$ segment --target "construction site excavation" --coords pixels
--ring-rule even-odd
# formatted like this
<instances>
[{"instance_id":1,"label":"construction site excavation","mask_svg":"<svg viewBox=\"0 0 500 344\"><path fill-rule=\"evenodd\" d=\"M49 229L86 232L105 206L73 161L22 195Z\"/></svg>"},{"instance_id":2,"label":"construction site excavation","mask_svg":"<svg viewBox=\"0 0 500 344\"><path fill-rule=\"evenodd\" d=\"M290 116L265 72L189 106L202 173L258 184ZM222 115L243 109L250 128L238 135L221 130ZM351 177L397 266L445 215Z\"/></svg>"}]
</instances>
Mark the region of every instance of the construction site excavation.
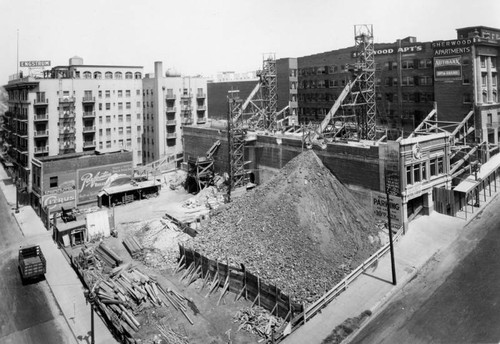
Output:
<instances>
[{"instance_id":1,"label":"construction site excavation","mask_svg":"<svg viewBox=\"0 0 500 344\"><path fill-rule=\"evenodd\" d=\"M206 187L194 196L184 190L187 177L185 172L178 170L163 175L161 181L163 187L158 197L142 200L139 208L135 202L114 207L114 235L105 238L99 237L72 252L72 263L89 291L88 298L121 342L138 343L260 343L276 341L283 337L295 317L377 250L387 240L360 198L339 182L311 149L293 159L266 182L249 190L244 189L235 190L230 204L223 201L228 186L223 183Z\"/></svg>"}]
</instances>

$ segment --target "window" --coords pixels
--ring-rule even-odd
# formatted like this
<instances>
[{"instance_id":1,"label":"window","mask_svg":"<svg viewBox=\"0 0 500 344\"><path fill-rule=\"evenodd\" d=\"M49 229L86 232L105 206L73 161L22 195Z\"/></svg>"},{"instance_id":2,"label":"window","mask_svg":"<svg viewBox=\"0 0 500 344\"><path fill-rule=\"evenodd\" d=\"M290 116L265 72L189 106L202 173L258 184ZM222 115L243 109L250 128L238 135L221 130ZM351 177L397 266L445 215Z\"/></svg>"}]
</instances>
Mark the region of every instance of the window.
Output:
<instances>
[{"instance_id":1,"label":"window","mask_svg":"<svg viewBox=\"0 0 500 344\"><path fill-rule=\"evenodd\" d=\"M399 81L397 77L394 77L392 81L392 85L395 86L399 85L398 84L398 80Z\"/></svg>"},{"instance_id":2,"label":"window","mask_svg":"<svg viewBox=\"0 0 500 344\"><path fill-rule=\"evenodd\" d=\"M126 97L130 97L131 95L131 90L126 90Z\"/></svg>"},{"instance_id":3,"label":"window","mask_svg":"<svg viewBox=\"0 0 500 344\"><path fill-rule=\"evenodd\" d=\"M127 126L126 128L126 132L127 134L131 134L131 126Z\"/></svg>"},{"instance_id":4,"label":"window","mask_svg":"<svg viewBox=\"0 0 500 344\"><path fill-rule=\"evenodd\" d=\"M422 85L431 85L433 84L433 80L431 76L420 76L419 79L419 84Z\"/></svg>"},{"instance_id":5,"label":"window","mask_svg":"<svg viewBox=\"0 0 500 344\"><path fill-rule=\"evenodd\" d=\"M58 187L58 176L52 176L54 177L50 177L50 185L51 189L53 187Z\"/></svg>"},{"instance_id":6,"label":"window","mask_svg":"<svg viewBox=\"0 0 500 344\"><path fill-rule=\"evenodd\" d=\"M102 110L102 103L99 103L99 110Z\"/></svg>"},{"instance_id":7,"label":"window","mask_svg":"<svg viewBox=\"0 0 500 344\"><path fill-rule=\"evenodd\" d=\"M141 126L137 126L137 132L140 133L141 131Z\"/></svg>"},{"instance_id":8,"label":"window","mask_svg":"<svg viewBox=\"0 0 500 344\"><path fill-rule=\"evenodd\" d=\"M131 104L132 103L128 102L126 104L126 109L131 109Z\"/></svg>"},{"instance_id":9,"label":"window","mask_svg":"<svg viewBox=\"0 0 500 344\"><path fill-rule=\"evenodd\" d=\"M83 78L86 79L91 79L92 77L92 73L89 71L85 71L83 74Z\"/></svg>"},{"instance_id":10,"label":"window","mask_svg":"<svg viewBox=\"0 0 500 344\"><path fill-rule=\"evenodd\" d=\"M132 72L126 72L125 75L125 79L133 79L133 75Z\"/></svg>"},{"instance_id":11,"label":"window","mask_svg":"<svg viewBox=\"0 0 500 344\"><path fill-rule=\"evenodd\" d=\"M137 119L140 120L141 120L141 114L139 113L137 113Z\"/></svg>"},{"instance_id":12,"label":"window","mask_svg":"<svg viewBox=\"0 0 500 344\"><path fill-rule=\"evenodd\" d=\"M420 69L431 68L432 66L432 60L430 59L422 59L418 61L418 68Z\"/></svg>"},{"instance_id":13,"label":"window","mask_svg":"<svg viewBox=\"0 0 500 344\"><path fill-rule=\"evenodd\" d=\"M124 129L123 127L119 127L118 129L118 133L119 135L123 135Z\"/></svg>"},{"instance_id":14,"label":"window","mask_svg":"<svg viewBox=\"0 0 500 344\"><path fill-rule=\"evenodd\" d=\"M420 182L421 181L420 168L420 164L417 164L413 165L413 179L414 183Z\"/></svg>"},{"instance_id":15,"label":"window","mask_svg":"<svg viewBox=\"0 0 500 344\"><path fill-rule=\"evenodd\" d=\"M484 88L487 84L487 76L484 72L481 76L482 85Z\"/></svg>"},{"instance_id":16,"label":"window","mask_svg":"<svg viewBox=\"0 0 500 344\"><path fill-rule=\"evenodd\" d=\"M101 98L102 98L102 90L99 90L98 93L98 97Z\"/></svg>"},{"instance_id":17,"label":"window","mask_svg":"<svg viewBox=\"0 0 500 344\"><path fill-rule=\"evenodd\" d=\"M487 115L487 124L491 125L492 123L492 115L493 114L489 113Z\"/></svg>"},{"instance_id":18,"label":"window","mask_svg":"<svg viewBox=\"0 0 500 344\"><path fill-rule=\"evenodd\" d=\"M123 95L123 91L122 90L118 90L118 96L120 99Z\"/></svg>"},{"instance_id":19,"label":"window","mask_svg":"<svg viewBox=\"0 0 500 344\"><path fill-rule=\"evenodd\" d=\"M466 94L463 94L463 103L472 103L472 94L468 93L464 93Z\"/></svg>"},{"instance_id":20,"label":"window","mask_svg":"<svg viewBox=\"0 0 500 344\"><path fill-rule=\"evenodd\" d=\"M135 75L135 79L141 79L142 77L141 73L140 72L136 72Z\"/></svg>"},{"instance_id":21,"label":"window","mask_svg":"<svg viewBox=\"0 0 500 344\"><path fill-rule=\"evenodd\" d=\"M109 141L106 141L106 148L111 148L111 140L107 140Z\"/></svg>"},{"instance_id":22,"label":"window","mask_svg":"<svg viewBox=\"0 0 500 344\"><path fill-rule=\"evenodd\" d=\"M462 79L463 85L470 85L471 82L470 77L468 74L464 73L463 76L463 81Z\"/></svg>"},{"instance_id":23,"label":"window","mask_svg":"<svg viewBox=\"0 0 500 344\"><path fill-rule=\"evenodd\" d=\"M401 68L404 69L414 69L414 61L412 60L405 60L407 61L402 61L402 63Z\"/></svg>"},{"instance_id":24,"label":"window","mask_svg":"<svg viewBox=\"0 0 500 344\"><path fill-rule=\"evenodd\" d=\"M122 73L120 72L115 72L115 79L122 79L123 77Z\"/></svg>"},{"instance_id":25,"label":"window","mask_svg":"<svg viewBox=\"0 0 500 344\"><path fill-rule=\"evenodd\" d=\"M406 76L402 78L402 86L414 86L414 77L412 76Z\"/></svg>"},{"instance_id":26,"label":"window","mask_svg":"<svg viewBox=\"0 0 500 344\"><path fill-rule=\"evenodd\" d=\"M139 108L141 107L141 102L139 101L136 102L136 107Z\"/></svg>"},{"instance_id":27,"label":"window","mask_svg":"<svg viewBox=\"0 0 500 344\"><path fill-rule=\"evenodd\" d=\"M106 135L107 137L111 136L111 128L107 128L106 131Z\"/></svg>"},{"instance_id":28,"label":"window","mask_svg":"<svg viewBox=\"0 0 500 344\"><path fill-rule=\"evenodd\" d=\"M106 98L110 98L110 90L106 90L105 92L105 96Z\"/></svg>"},{"instance_id":29,"label":"window","mask_svg":"<svg viewBox=\"0 0 500 344\"><path fill-rule=\"evenodd\" d=\"M406 182L409 186L409 184L413 184L412 180L411 176L412 178L412 166L410 165L408 166L406 166Z\"/></svg>"},{"instance_id":30,"label":"window","mask_svg":"<svg viewBox=\"0 0 500 344\"><path fill-rule=\"evenodd\" d=\"M103 129L99 129L99 136L102 136L103 134Z\"/></svg>"},{"instance_id":31,"label":"window","mask_svg":"<svg viewBox=\"0 0 500 344\"><path fill-rule=\"evenodd\" d=\"M444 168L443 157L439 157L438 159L437 157L437 164L438 174L440 174L444 173Z\"/></svg>"},{"instance_id":32,"label":"window","mask_svg":"<svg viewBox=\"0 0 500 344\"><path fill-rule=\"evenodd\" d=\"M123 104L124 103L120 102L118 104L118 110L123 110Z\"/></svg>"},{"instance_id":33,"label":"window","mask_svg":"<svg viewBox=\"0 0 500 344\"><path fill-rule=\"evenodd\" d=\"M111 106L111 103L106 103L105 105L105 109L108 110L110 110Z\"/></svg>"},{"instance_id":34,"label":"window","mask_svg":"<svg viewBox=\"0 0 500 344\"><path fill-rule=\"evenodd\" d=\"M113 73L108 71L108 72L105 73L105 79L112 79L113 77Z\"/></svg>"},{"instance_id":35,"label":"window","mask_svg":"<svg viewBox=\"0 0 500 344\"><path fill-rule=\"evenodd\" d=\"M102 77L102 76L101 72L95 72L94 75L94 79L101 79Z\"/></svg>"},{"instance_id":36,"label":"window","mask_svg":"<svg viewBox=\"0 0 500 344\"><path fill-rule=\"evenodd\" d=\"M111 123L111 116L107 115L109 116L106 116L106 123Z\"/></svg>"},{"instance_id":37,"label":"window","mask_svg":"<svg viewBox=\"0 0 500 344\"><path fill-rule=\"evenodd\" d=\"M481 68L486 68L486 57L484 56L480 56L480 60Z\"/></svg>"},{"instance_id":38,"label":"window","mask_svg":"<svg viewBox=\"0 0 500 344\"><path fill-rule=\"evenodd\" d=\"M127 114L126 116L126 120L127 122L131 122L131 114Z\"/></svg>"},{"instance_id":39,"label":"window","mask_svg":"<svg viewBox=\"0 0 500 344\"><path fill-rule=\"evenodd\" d=\"M497 75L498 74L494 73L492 75L492 86L496 87L497 85Z\"/></svg>"},{"instance_id":40,"label":"window","mask_svg":"<svg viewBox=\"0 0 500 344\"><path fill-rule=\"evenodd\" d=\"M140 91L138 88L136 91L136 95L139 96L140 96Z\"/></svg>"},{"instance_id":41,"label":"window","mask_svg":"<svg viewBox=\"0 0 500 344\"><path fill-rule=\"evenodd\" d=\"M123 116L124 115L120 114L118 116L118 122L121 123L123 122Z\"/></svg>"}]
</instances>

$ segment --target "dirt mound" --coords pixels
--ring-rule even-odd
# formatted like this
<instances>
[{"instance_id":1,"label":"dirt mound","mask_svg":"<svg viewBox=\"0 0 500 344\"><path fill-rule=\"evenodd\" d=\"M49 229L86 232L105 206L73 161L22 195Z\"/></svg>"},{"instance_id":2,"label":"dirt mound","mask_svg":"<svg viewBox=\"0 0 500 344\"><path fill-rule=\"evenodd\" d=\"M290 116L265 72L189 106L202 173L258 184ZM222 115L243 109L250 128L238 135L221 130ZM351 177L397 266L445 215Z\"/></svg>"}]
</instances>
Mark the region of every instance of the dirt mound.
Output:
<instances>
[{"instance_id":1,"label":"dirt mound","mask_svg":"<svg viewBox=\"0 0 500 344\"><path fill-rule=\"evenodd\" d=\"M306 151L292 160L269 181L235 200L215 215L197 237L191 241L194 248L211 258L229 262L236 265L244 264L248 271L259 275L268 283L273 284L280 288L287 294L294 296L298 301L311 302L337 283L351 270L356 267L379 247L378 232L369 210L362 208L356 199L323 164L313 151Z\"/></svg>"}]
</instances>

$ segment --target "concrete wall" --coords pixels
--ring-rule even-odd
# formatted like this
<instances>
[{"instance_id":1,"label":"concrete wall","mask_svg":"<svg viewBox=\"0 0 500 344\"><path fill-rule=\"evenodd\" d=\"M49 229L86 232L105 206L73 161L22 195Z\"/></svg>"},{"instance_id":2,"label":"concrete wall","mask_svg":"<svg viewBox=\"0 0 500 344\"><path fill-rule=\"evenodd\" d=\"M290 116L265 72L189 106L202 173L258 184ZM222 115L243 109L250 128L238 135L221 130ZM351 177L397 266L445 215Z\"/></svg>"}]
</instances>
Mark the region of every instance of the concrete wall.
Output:
<instances>
[{"instance_id":1,"label":"concrete wall","mask_svg":"<svg viewBox=\"0 0 500 344\"><path fill-rule=\"evenodd\" d=\"M378 147L366 147L341 144L329 144L326 150L315 150L316 154L338 179L343 183L351 187L379 191L380 189L379 154ZM245 159L252 162L246 167L254 173L258 183L263 183L293 158L303 151L301 138L282 138L278 141L276 137L258 135L257 140L248 143L245 150ZM221 140L221 144L214 155L215 167L216 172L220 173L228 171L227 144L227 133L223 130L200 128L184 128L184 148L185 158L203 156L216 140Z\"/></svg>"}]
</instances>

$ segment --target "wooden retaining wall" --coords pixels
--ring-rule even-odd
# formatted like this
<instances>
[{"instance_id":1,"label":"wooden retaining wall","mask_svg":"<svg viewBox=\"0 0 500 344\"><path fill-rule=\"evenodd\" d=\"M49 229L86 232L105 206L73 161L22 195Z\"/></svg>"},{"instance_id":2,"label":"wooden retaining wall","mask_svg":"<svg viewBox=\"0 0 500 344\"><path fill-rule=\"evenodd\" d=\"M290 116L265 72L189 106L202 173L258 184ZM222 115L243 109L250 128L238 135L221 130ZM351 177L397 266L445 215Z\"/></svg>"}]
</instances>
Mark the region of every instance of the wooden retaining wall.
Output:
<instances>
[{"instance_id":1,"label":"wooden retaining wall","mask_svg":"<svg viewBox=\"0 0 500 344\"><path fill-rule=\"evenodd\" d=\"M242 267L240 268L209 259L196 251L179 245L180 253L180 259L183 263L186 269L191 268L192 271L200 271L202 280L217 281L218 286L236 294L238 298L243 297L248 300L252 301L253 305L258 305L268 310L274 315L281 317L286 321L291 319L297 314L302 313L304 309L303 305L291 302L290 296L285 295L278 287L264 283L259 277L248 272Z\"/></svg>"}]
</instances>

